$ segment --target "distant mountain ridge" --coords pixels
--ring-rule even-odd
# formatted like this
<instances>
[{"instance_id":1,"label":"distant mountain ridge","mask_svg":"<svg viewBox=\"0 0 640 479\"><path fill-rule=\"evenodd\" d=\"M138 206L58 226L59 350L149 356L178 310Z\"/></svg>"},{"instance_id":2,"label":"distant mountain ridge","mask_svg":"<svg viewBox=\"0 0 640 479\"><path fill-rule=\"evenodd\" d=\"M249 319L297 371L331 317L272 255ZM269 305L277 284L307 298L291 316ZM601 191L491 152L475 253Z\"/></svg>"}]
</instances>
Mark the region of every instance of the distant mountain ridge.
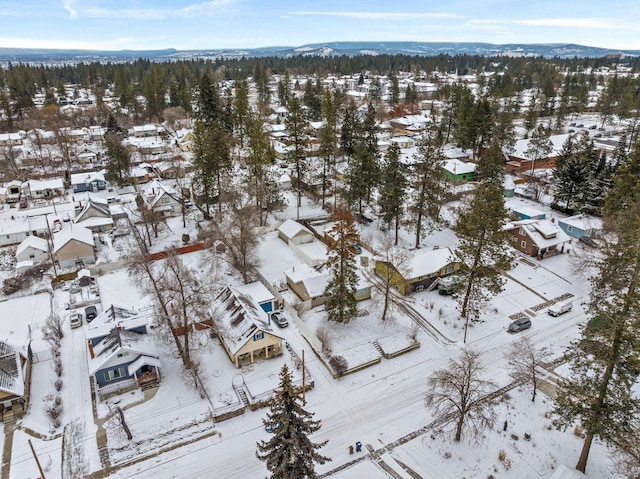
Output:
<instances>
[{"instance_id":1,"label":"distant mountain ridge","mask_svg":"<svg viewBox=\"0 0 640 479\"><path fill-rule=\"evenodd\" d=\"M401 54L427 56L442 54L462 54L492 56L497 55L557 57L563 58L582 57L602 57L615 55L636 57L640 55L640 50L619 50L573 44L496 44L476 42L328 42L296 46L277 46L241 49L209 49L187 50L166 49L160 50L126 50L116 51L0 48L0 61L46 62L55 61L124 61L145 58L153 60L174 60L179 59L261 57L270 56L289 57L297 55L316 55L321 56L344 55L350 56L359 55Z\"/></svg>"}]
</instances>

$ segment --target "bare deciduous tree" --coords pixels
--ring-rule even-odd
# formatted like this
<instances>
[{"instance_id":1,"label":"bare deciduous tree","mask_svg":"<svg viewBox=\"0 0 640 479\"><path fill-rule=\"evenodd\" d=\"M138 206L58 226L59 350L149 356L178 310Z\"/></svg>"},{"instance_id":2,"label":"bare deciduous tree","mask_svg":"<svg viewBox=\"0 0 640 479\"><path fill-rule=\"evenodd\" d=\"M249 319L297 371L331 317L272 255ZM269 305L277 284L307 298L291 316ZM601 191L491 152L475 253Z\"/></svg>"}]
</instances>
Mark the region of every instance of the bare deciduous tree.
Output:
<instances>
[{"instance_id":1,"label":"bare deciduous tree","mask_svg":"<svg viewBox=\"0 0 640 479\"><path fill-rule=\"evenodd\" d=\"M530 382L533 389L532 394L532 402L535 401L539 378L537 368L546 360L550 357L551 353L546 347L537 348L531 341L529 337L523 337L522 339L513 343L512 347L505 355L512 377L517 380L520 379Z\"/></svg>"},{"instance_id":2,"label":"bare deciduous tree","mask_svg":"<svg viewBox=\"0 0 640 479\"><path fill-rule=\"evenodd\" d=\"M231 198L228 204L230 212L225 217L211 225L210 229L204 233L213 244L218 240L225 244L224 252L220 255L241 273L245 284L251 281L251 269L259 264L256 249L258 242L258 233L256 229L257 212L255 205L251 204L249 199Z\"/></svg>"},{"instance_id":3,"label":"bare deciduous tree","mask_svg":"<svg viewBox=\"0 0 640 479\"><path fill-rule=\"evenodd\" d=\"M381 319L384 322L389 311L399 307L405 300L406 298L402 295L393 287L400 274L406 273L410 257L406 250L395 247L392 235L387 233L382 236L379 243L381 250L381 261L387 264L387 267L375 268L375 274L370 278L375 289L379 294L380 301L384 304Z\"/></svg>"},{"instance_id":4,"label":"bare deciduous tree","mask_svg":"<svg viewBox=\"0 0 640 479\"><path fill-rule=\"evenodd\" d=\"M496 386L493 382L482 379L485 369L481 363L478 352L466 348L458 360L450 360L448 368L436 371L428 381L429 392L425 396L425 404L433 410L435 416L445 425L455 425L455 441L460 441L464 429L469 430L473 436L478 436L484 429L491 428L495 421L495 413L493 409L493 400L489 394Z\"/></svg>"}]
</instances>

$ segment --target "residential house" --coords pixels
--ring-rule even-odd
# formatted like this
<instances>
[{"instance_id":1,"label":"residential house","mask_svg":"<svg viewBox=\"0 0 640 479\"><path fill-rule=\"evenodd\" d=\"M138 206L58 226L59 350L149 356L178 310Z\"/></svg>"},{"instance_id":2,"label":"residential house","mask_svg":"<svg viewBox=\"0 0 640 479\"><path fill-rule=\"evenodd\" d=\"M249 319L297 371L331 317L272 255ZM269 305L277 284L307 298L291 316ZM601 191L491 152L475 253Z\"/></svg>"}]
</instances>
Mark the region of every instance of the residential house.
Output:
<instances>
[{"instance_id":1,"label":"residential house","mask_svg":"<svg viewBox=\"0 0 640 479\"><path fill-rule=\"evenodd\" d=\"M145 389L158 386L161 376L161 365L158 352L152 336L145 333L114 327L108 334L95 344L92 340L88 340L89 356L88 360L89 372L93 379L96 391L102 399L106 398L109 394L118 393L138 388Z\"/></svg>"},{"instance_id":2,"label":"residential house","mask_svg":"<svg viewBox=\"0 0 640 479\"><path fill-rule=\"evenodd\" d=\"M24 132L16 132L12 133L0 133L0 146L17 146L22 145L24 136L25 136Z\"/></svg>"},{"instance_id":3,"label":"residential house","mask_svg":"<svg viewBox=\"0 0 640 479\"><path fill-rule=\"evenodd\" d=\"M89 136L92 141L99 142L104 140L104 137L107 131L108 130L104 127L96 126L90 126L89 129Z\"/></svg>"},{"instance_id":4,"label":"residential house","mask_svg":"<svg viewBox=\"0 0 640 479\"><path fill-rule=\"evenodd\" d=\"M75 216L74 223L77 225L88 229L95 233L110 231L113 227L114 221L111 215L109 206L106 201L95 199L90 199L83 204L80 201L81 209Z\"/></svg>"},{"instance_id":5,"label":"residential house","mask_svg":"<svg viewBox=\"0 0 640 479\"><path fill-rule=\"evenodd\" d=\"M66 191L64 186L64 182L62 178L53 178L46 180L28 180L23 186L24 193L35 199L41 199L43 198L48 199L57 196L63 196Z\"/></svg>"},{"instance_id":6,"label":"residential house","mask_svg":"<svg viewBox=\"0 0 640 479\"><path fill-rule=\"evenodd\" d=\"M277 301L273 294L260 282L254 282L241 285L234 288L241 294L250 297L256 303L267 313L280 309Z\"/></svg>"},{"instance_id":7,"label":"residential house","mask_svg":"<svg viewBox=\"0 0 640 479\"><path fill-rule=\"evenodd\" d=\"M18 202L22 193L22 182L18 180L12 180L5 185L6 190L6 194L5 201L8 203L14 203Z\"/></svg>"},{"instance_id":8,"label":"residential house","mask_svg":"<svg viewBox=\"0 0 640 479\"><path fill-rule=\"evenodd\" d=\"M549 139L551 143L551 152L543 158L535 159L535 165L532 165L534 160L529 151L529 146L531 139L525 139L517 140L512 151L506 152L505 154L507 158L506 168L508 172L527 172L533 169L544 168L553 168L559 155L563 145L567 139L572 134L563 134L559 135L551 135Z\"/></svg>"},{"instance_id":9,"label":"residential house","mask_svg":"<svg viewBox=\"0 0 640 479\"><path fill-rule=\"evenodd\" d=\"M395 145L402 149L406 149L415 147L416 145L415 139L407 136L396 136L398 137L393 137L388 140L391 145Z\"/></svg>"},{"instance_id":10,"label":"residential house","mask_svg":"<svg viewBox=\"0 0 640 479\"><path fill-rule=\"evenodd\" d=\"M36 236L30 235L17 246L15 255L18 269L25 269L33 266L33 265L49 259L49 247L46 239Z\"/></svg>"},{"instance_id":11,"label":"residential house","mask_svg":"<svg viewBox=\"0 0 640 479\"><path fill-rule=\"evenodd\" d=\"M402 294L406 295L414 292L421 291L429 287L436 279L447 276L452 274L460 269L460 263L448 246L443 248L435 248L431 250L420 250L413 255L406 268L399 269L388 261L376 260L375 269L376 274L382 277L390 277L390 283Z\"/></svg>"},{"instance_id":12,"label":"residential house","mask_svg":"<svg viewBox=\"0 0 640 479\"><path fill-rule=\"evenodd\" d=\"M28 395L28 387L31 370L31 363L28 358L29 355L22 352L16 347L4 340L0 340L0 419L4 419L4 414L10 410L21 416L26 411L25 402Z\"/></svg>"},{"instance_id":13,"label":"residential house","mask_svg":"<svg viewBox=\"0 0 640 479\"><path fill-rule=\"evenodd\" d=\"M44 236L50 233L46 217L42 215L40 216L27 217L23 216L11 216L0 219L0 246L4 246L18 244L31 235Z\"/></svg>"},{"instance_id":14,"label":"residential house","mask_svg":"<svg viewBox=\"0 0 640 479\"><path fill-rule=\"evenodd\" d=\"M92 172L88 173L71 174L71 184L74 193L85 192L89 191L94 192L106 189L106 181L103 172Z\"/></svg>"},{"instance_id":15,"label":"residential house","mask_svg":"<svg viewBox=\"0 0 640 479\"><path fill-rule=\"evenodd\" d=\"M97 163L100 159L100 154L99 150L95 147L87 144L83 144L76 149L75 153L77 161L82 164L92 164Z\"/></svg>"},{"instance_id":16,"label":"residential house","mask_svg":"<svg viewBox=\"0 0 640 479\"><path fill-rule=\"evenodd\" d=\"M77 225L71 224L53 235L53 250L54 256L61 268L73 267L78 264L95 263L93 232L87 228Z\"/></svg>"},{"instance_id":17,"label":"residential house","mask_svg":"<svg viewBox=\"0 0 640 479\"><path fill-rule=\"evenodd\" d=\"M328 282L331 278L331 273L317 269L305 264L301 264L285 271L284 273L288 287L304 302L306 308L311 308L323 304L326 300L325 290ZM370 298L372 285L358 269L358 282L356 292L356 300L359 301L365 300Z\"/></svg>"},{"instance_id":18,"label":"residential house","mask_svg":"<svg viewBox=\"0 0 640 479\"><path fill-rule=\"evenodd\" d=\"M251 298L232 287L226 287L215 299L212 306L212 314L219 338L230 359L237 368L264 359L272 358L283 353L285 342L283 338L274 332L268 322L267 313Z\"/></svg>"},{"instance_id":19,"label":"residential house","mask_svg":"<svg viewBox=\"0 0 640 479\"><path fill-rule=\"evenodd\" d=\"M181 151L185 152L189 152L192 150L195 138L194 134L192 129L181 129L176 132L177 139L176 141L178 146Z\"/></svg>"},{"instance_id":20,"label":"residential house","mask_svg":"<svg viewBox=\"0 0 640 479\"><path fill-rule=\"evenodd\" d=\"M584 236L592 237L599 236L602 232L603 223L601 218L596 217L584 214L578 214L570 217L558 219L558 226L569 236L578 239Z\"/></svg>"},{"instance_id":21,"label":"residential house","mask_svg":"<svg viewBox=\"0 0 640 479\"><path fill-rule=\"evenodd\" d=\"M132 129L133 136L137 138L151 137L159 135L159 131L157 126L153 124L146 124L144 125L134 126Z\"/></svg>"},{"instance_id":22,"label":"residential house","mask_svg":"<svg viewBox=\"0 0 640 479\"><path fill-rule=\"evenodd\" d=\"M144 199L147 207L156 212L160 212L163 216L170 217L180 215L182 212L182 203L176 191L167 185L159 182L160 181L154 181L146 187Z\"/></svg>"},{"instance_id":23,"label":"residential house","mask_svg":"<svg viewBox=\"0 0 640 479\"><path fill-rule=\"evenodd\" d=\"M476 164L463 162L457 159L450 159L443 162L442 166L442 170L445 180L454 184L462 184L475 179Z\"/></svg>"},{"instance_id":24,"label":"residential house","mask_svg":"<svg viewBox=\"0 0 640 479\"><path fill-rule=\"evenodd\" d=\"M504 229L512 234L511 241L514 248L530 256L540 259L560 253L564 252L564 244L570 241L569 237L553 220L529 219L527 220L516 221L506 224Z\"/></svg>"}]
</instances>

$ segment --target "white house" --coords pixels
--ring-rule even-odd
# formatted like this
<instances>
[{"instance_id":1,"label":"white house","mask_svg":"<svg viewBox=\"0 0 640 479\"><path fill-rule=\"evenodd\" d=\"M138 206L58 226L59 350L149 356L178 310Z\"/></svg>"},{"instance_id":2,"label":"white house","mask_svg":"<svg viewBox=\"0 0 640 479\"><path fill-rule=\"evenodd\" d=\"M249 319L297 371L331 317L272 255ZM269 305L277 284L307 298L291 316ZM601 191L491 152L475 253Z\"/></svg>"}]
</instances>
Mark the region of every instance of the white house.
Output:
<instances>
[{"instance_id":1,"label":"white house","mask_svg":"<svg viewBox=\"0 0 640 479\"><path fill-rule=\"evenodd\" d=\"M25 262L31 262L32 265L37 264L44 260L48 259L48 244L46 239L35 236L29 236L19 244L16 249L16 260L19 264Z\"/></svg>"}]
</instances>

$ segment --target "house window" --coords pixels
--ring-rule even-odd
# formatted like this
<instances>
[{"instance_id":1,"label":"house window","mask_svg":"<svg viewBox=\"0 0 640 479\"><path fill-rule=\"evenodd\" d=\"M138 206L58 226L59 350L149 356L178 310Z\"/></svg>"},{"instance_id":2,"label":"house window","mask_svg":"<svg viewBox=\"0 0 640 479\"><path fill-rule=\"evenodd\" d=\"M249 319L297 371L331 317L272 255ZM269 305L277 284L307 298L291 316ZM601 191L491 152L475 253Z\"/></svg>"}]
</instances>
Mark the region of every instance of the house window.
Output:
<instances>
[{"instance_id":1,"label":"house window","mask_svg":"<svg viewBox=\"0 0 640 479\"><path fill-rule=\"evenodd\" d=\"M129 352L127 351L125 351L120 353L116 356L120 358L123 357L128 356Z\"/></svg>"},{"instance_id":2,"label":"house window","mask_svg":"<svg viewBox=\"0 0 640 479\"><path fill-rule=\"evenodd\" d=\"M519 235L523 236L525 235L524 228L520 227L518 232L519 234Z\"/></svg>"},{"instance_id":3,"label":"house window","mask_svg":"<svg viewBox=\"0 0 640 479\"><path fill-rule=\"evenodd\" d=\"M454 266L452 265L448 265L445 270L445 274L449 274L453 272L454 270Z\"/></svg>"},{"instance_id":4,"label":"house window","mask_svg":"<svg viewBox=\"0 0 640 479\"><path fill-rule=\"evenodd\" d=\"M568 225L567 228L567 232L572 232L573 228L571 225Z\"/></svg>"},{"instance_id":5,"label":"house window","mask_svg":"<svg viewBox=\"0 0 640 479\"><path fill-rule=\"evenodd\" d=\"M126 372L124 367L120 367L118 368L106 371L103 373L104 379L107 382L122 378L126 375Z\"/></svg>"},{"instance_id":6,"label":"house window","mask_svg":"<svg viewBox=\"0 0 640 479\"><path fill-rule=\"evenodd\" d=\"M165 204L169 203L170 199L171 198L165 197L162 198L162 203Z\"/></svg>"},{"instance_id":7,"label":"house window","mask_svg":"<svg viewBox=\"0 0 640 479\"><path fill-rule=\"evenodd\" d=\"M34 254L30 254L29 257L31 259L35 258L35 255Z\"/></svg>"},{"instance_id":8,"label":"house window","mask_svg":"<svg viewBox=\"0 0 640 479\"><path fill-rule=\"evenodd\" d=\"M256 341L263 339L264 339L264 332L258 332L260 333L256 333L253 337L253 340Z\"/></svg>"},{"instance_id":9,"label":"house window","mask_svg":"<svg viewBox=\"0 0 640 479\"><path fill-rule=\"evenodd\" d=\"M526 241L521 241L521 248L524 248L522 249L526 248L527 244Z\"/></svg>"}]
</instances>

